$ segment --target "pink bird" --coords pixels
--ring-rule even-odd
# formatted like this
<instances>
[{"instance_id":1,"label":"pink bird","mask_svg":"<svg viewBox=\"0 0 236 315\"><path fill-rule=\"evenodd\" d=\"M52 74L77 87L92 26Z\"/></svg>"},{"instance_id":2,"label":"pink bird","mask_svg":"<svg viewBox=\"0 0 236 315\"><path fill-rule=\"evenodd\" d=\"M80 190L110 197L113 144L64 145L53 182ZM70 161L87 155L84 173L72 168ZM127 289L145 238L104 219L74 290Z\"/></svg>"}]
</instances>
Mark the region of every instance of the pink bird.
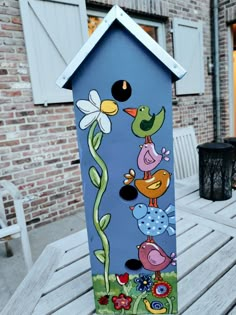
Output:
<instances>
[{"instance_id":1,"label":"pink bird","mask_svg":"<svg viewBox=\"0 0 236 315\"><path fill-rule=\"evenodd\" d=\"M160 154L156 152L154 143L147 143L143 145L142 144L138 157L138 166L140 170L144 171L144 179L150 179L151 177L151 170L152 170L164 159L165 161L169 161L169 157L168 156L170 153L170 151L166 151L166 149L162 147L162 153Z\"/></svg>"},{"instance_id":2,"label":"pink bird","mask_svg":"<svg viewBox=\"0 0 236 315\"><path fill-rule=\"evenodd\" d=\"M138 250L139 259L145 269L156 272L155 273L155 279L158 280L162 280L161 274L160 272L171 264L176 266L176 262L175 253L171 253L170 258L165 252L159 245L154 242L150 242L146 241L141 244L141 245L137 246Z\"/></svg>"}]
</instances>

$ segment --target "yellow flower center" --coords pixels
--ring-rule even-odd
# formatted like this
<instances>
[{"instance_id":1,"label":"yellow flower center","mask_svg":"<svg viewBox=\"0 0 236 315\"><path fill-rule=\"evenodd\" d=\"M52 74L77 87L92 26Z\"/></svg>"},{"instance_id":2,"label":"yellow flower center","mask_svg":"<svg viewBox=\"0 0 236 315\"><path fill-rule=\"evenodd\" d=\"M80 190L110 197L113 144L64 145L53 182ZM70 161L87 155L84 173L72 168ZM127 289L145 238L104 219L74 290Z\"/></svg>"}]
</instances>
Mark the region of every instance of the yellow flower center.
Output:
<instances>
[{"instance_id":1,"label":"yellow flower center","mask_svg":"<svg viewBox=\"0 0 236 315\"><path fill-rule=\"evenodd\" d=\"M143 280L143 284L146 285L147 283L146 279L144 282Z\"/></svg>"},{"instance_id":2,"label":"yellow flower center","mask_svg":"<svg viewBox=\"0 0 236 315\"><path fill-rule=\"evenodd\" d=\"M111 116L116 115L118 111L118 106L116 102L112 100L106 100L102 101L100 110L104 113Z\"/></svg>"}]
</instances>

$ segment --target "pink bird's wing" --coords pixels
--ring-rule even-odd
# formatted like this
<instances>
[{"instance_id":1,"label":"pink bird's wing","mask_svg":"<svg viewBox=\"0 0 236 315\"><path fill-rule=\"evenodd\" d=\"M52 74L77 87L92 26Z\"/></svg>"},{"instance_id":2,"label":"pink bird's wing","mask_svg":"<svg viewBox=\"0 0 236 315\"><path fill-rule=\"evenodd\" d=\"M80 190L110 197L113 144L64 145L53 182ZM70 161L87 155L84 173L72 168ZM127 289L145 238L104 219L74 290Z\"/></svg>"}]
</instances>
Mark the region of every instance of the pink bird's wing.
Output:
<instances>
[{"instance_id":1,"label":"pink bird's wing","mask_svg":"<svg viewBox=\"0 0 236 315\"><path fill-rule=\"evenodd\" d=\"M155 249L156 250L151 250L148 255L148 257L147 257L149 262L153 265L158 265L162 264L165 260L165 256L164 258L159 251Z\"/></svg>"},{"instance_id":2,"label":"pink bird's wing","mask_svg":"<svg viewBox=\"0 0 236 315\"><path fill-rule=\"evenodd\" d=\"M151 155L149 151L147 151L144 156L144 163L148 165L154 163L155 161L155 160Z\"/></svg>"}]
</instances>

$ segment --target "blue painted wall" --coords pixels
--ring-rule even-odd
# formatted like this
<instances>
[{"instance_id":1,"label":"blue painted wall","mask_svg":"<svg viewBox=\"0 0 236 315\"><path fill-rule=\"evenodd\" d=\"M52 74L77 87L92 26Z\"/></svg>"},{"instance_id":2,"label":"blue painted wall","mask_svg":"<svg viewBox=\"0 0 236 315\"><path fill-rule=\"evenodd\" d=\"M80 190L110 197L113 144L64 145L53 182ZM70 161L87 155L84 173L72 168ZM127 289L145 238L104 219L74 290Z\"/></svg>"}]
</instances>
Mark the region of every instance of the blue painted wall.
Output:
<instances>
[{"instance_id":1,"label":"blue painted wall","mask_svg":"<svg viewBox=\"0 0 236 315\"><path fill-rule=\"evenodd\" d=\"M88 99L89 91L96 89L102 99L114 99L111 93L111 87L118 80L125 80L129 82L132 88L132 96L125 102L119 102L119 111L117 115L110 117L112 124L112 133L104 135L99 153L107 164L109 175L109 183L100 208L101 215L108 213L112 214L111 222L106 230L111 245L111 256L110 273L125 273L124 265L127 260L133 258L138 258L138 252L136 246L142 243L146 237L138 230L137 223L128 207L140 202L148 204L148 200L140 194L135 201L125 201L119 197L119 191L123 185L124 175L131 168L135 169L137 178L143 178L143 172L139 171L137 164L137 157L140 150L139 145L144 144L144 139L136 137L131 131L132 117L123 112L123 108L132 107L137 107L141 105L148 105L153 113L158 113L163 105L166 109L166 118L162 127L152 138L158 153L164 146L171 151L169 162L162 161L158 168L164 168L173 173L172 128L171 72L117 22L115 22L78 69L72 79L73 92L75 104L80 99ZM93 205L97 190L91 183L88 174L89 166L96 165L88 150L87 139L88 130L82 130L77 126L84 115L75 105L75 113L80 156L87 224L90 242L90 252L102 248L93 225L92 215ZM175 244L175 236L170 237L166 232L160 236L155 238L156 242L163 248L168 255L176 251ZM159 207L165 209L170 203L174 204L174 178L172 174L171 184L165 195L159 198ZM94 255L91 255L91 261L94 274L103 273L103 266ZM163 272L175 270L175 266L170 266ZM143 269L142 272L151 273Z\"/></svg>"}]
</instances>

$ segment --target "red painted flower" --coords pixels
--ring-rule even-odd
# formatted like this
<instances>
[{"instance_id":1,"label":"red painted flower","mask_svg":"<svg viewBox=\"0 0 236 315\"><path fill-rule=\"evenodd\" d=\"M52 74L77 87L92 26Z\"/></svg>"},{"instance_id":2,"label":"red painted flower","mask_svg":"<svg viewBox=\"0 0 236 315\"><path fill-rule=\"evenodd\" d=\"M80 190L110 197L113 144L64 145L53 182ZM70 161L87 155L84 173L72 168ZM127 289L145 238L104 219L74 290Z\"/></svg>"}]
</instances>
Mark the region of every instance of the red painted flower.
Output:
<instances>
[{"instance_id":1,"label":"red painted flower","mask_svg":"<svg viewBox=\"0 0 236 315\"><path fill-rule=\"evenodd\" d=\"M116 277L117 281L120 285L124 285L128 283L129 279L129 274L127 273L123 274L120 275L116 274Z\"/></svg>"},{"instance_id":2,"label":"red painted flower","mask_svg":"<svg viewBox=\"0 0 236 315\"><path fill-rule=\"evenodd\" d=\"M168 283L163 281L159 281L153 285L152 290L152 294L157 297L159 298L163 298L168 296L171 293L172 289L171 285Z\"/></svg>"},{"instance_id":3,"label":"red painted flower","mask_svg":"<svg viewBox=\"0 0 236 315\"><path fill-rule=\"evenodd\" d=\"M99 303L99 304L103 305L107 305L109 301L109 295L105 295L105 296L100 297L98 301Z\"/></svg>"},{"instance_id":4,"label":"red painted flower","mask_svg":"<svg viewBox=\"0 0 236 315\"><path fill-rule=\"evenodd\" d=\"M126 309L124 310L129 310L131 306L132 298L123 294L118 295L120 296L114 296L112 297L112 301L114 304L115 309L117 310Z\"/></svg>"}]
</instances>

